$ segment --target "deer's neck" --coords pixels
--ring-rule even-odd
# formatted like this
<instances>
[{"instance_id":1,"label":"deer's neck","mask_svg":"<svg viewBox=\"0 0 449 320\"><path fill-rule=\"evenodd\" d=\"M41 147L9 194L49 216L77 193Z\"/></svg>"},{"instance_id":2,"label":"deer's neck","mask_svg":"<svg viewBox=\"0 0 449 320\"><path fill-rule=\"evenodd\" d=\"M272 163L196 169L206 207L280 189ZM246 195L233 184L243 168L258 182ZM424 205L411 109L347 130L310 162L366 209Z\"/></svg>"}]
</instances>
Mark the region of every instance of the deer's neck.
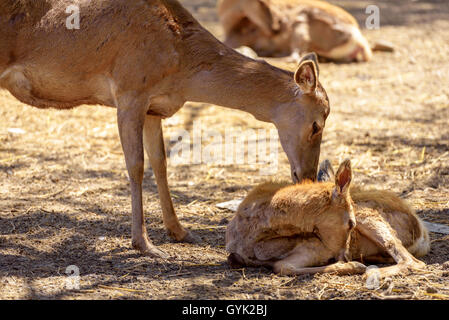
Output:
<instances>
[{"instance_id":1,"label":"deer's neck","mask_svg":"<svg viewBox=\"0 0 449 320\"><path fill-rule=\"evenodd\" d=\"M243 110L250 113L260 121L272 122L276 106L291 101L296 93L297 88L293 82L293 74L289 72L276 68L263 61L257 61L246 57L223 45L219 44L201 53L198 61L194 61L194 66L189 67L192 71L186 90L186 100L190 101L212 103L220 106Z\"/></svg>"}]
</instances>

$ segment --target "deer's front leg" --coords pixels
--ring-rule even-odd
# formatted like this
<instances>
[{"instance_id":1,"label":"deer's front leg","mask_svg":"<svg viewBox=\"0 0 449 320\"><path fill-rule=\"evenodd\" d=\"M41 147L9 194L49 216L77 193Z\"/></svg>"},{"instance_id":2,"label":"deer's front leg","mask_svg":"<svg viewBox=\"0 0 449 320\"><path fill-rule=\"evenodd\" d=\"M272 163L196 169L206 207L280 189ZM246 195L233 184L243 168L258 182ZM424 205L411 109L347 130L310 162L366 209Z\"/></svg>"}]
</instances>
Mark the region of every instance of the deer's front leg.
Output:
<instances>
[{"instance_id":1,"label":"deer's front leg","mask_svg":"<svg viewBox=\"0 0 449 320\"><path fill-rule=\"evenodd\" d=\"M406 275L412 270L421 270L425 267L425 263L417 259L411 254L408 251L403 245L401 241L395 235L393 230L385 219L374 218L368 215L367 216L360 214L357 217L357 224L356 228L362 235L370 240L378 246L383 251L388 253L393 258L397 265L381 268L379 270L381 277L387 277L399 274Z\"/></svg>"},{"instance_id":2,"label":"deer's front leg","mask_svg":"<svg viewBox=\"0 0 449 320\"><path fill-rule=\"evenodd\" d=\"M273 266L273 271L282 275L296 275L322 273L335 273L339 275L357 274L361 274L365 272L366 268L363 264L354 261L348 262L339 262L329 265L325 265L328 261L334 257L334 254L323 245L319 239L310 239L301 242L295 247L287 257L274 263Z\"/></svg>"},{"instance_id":3,"label":"deer's front leg","mask_svg":"<svg viewBox=\"0 0 449 320\"><path fill-rule=\"evenodd\" d=\"M144 155L142 139L142 134L145 114L141 113L138 108L132 108L122 109L118 108L118 113L117 113L120 138L124 154L130 182L132 206L132 246L143 254L155 257L165 258L169 257L165 253L154 246L148 237L144 217L142 198L142 185L144 166Z\"/></svg>"},{"instance_id":4,"label":"deer's front leg","mask_svg":"<svg viewBox=\"0 0 449 320\"><path fill-rule=\"evenodd\" d=\"M328 265L316 267L302 267L298 265L293 264L285 265L285 261L281 261L282 266L277 273L284 275L300 275L307 274L326 273L330 273L340 275L346 275L363 274L366 270L366 266L361 263L355 261L345 262L338 262Z\"/></svg>"},{"instance_id":5,"label":"deer's front leg","mask_svg":"<svg viewBox=\"0 0 449 320\"><path fill-rule=\"evenodd\" d=\"M178 241L194 242L198 241L198 239L182 227L175 213L168 185L167 176L166 154L165 149L161 124L161 118L147 115L145 118L144 131L144 145L150 161L156 179L163 217L164 224L167 229L169 236Z\"/></svg>"}]
</instances>

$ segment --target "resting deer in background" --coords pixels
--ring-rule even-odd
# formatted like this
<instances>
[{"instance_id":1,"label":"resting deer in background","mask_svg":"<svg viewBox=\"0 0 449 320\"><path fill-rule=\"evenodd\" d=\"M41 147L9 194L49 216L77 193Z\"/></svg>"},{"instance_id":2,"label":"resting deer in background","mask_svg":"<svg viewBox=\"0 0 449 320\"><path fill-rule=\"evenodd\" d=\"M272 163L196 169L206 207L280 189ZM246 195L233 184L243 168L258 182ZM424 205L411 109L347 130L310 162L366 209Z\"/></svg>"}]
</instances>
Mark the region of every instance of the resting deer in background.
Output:
<instances>
[{"instance_id":1,"label":"resting deer in background","mask_svg":"<svg viewBox=\"0 0 449 320\"><path fill-rule=\"evenodd\" d=\"M405 274L411 270L421 269L426 265L414 257L420 257L428 253L430 246L428 232L412 209L401 199L389 191L373 190L365 190L356 186L349 189L352 178L349 160L341 164L335 178L335 183L329 182L305 183L294 185L270 182L261 185L252 190L238 208L237 214L229 224L226 234L226 249L230 254L228 260L231 265L264 266L272 267L274 272L288 275L324 272L343 274L351 274L364 273L366 269L363 263L391 263L392 259L398 264L378 269L380 277ZM325 161L320 167L319 180L324 181L334 179L334 174L329 162ZM338 262L329 265L329 261L334 259ZM343 263L344 259L352 262Z\"/></svg>"},{"instance_id":2,"label":"resting deer in background","mask_svg":"<svg viewBox=\"0 0 449 320\"><path fill-rule=\"evenodd\" d=\"M362 34L358 24L353 16L341 8L323 1L313 0L218 0L218 14L225 33L225 43L235 48L242 46L247 46L251 48L260 56L290 56L296 60L303 52L313 51L322 57L336 61L346 62L371 60L372 51L367 41Z\"/></svg>"},{"instance_id":3,"label":"resting deer in background","mask_svg":"<svg viewBox=\"0 0 449 320\"><path fill-rule=\"evenodd\" d=\"M322 133L329 110L329 99L319 81L319 71L315 53L303 57L295 74L276 68L263 61L257 61L243 56L219 41L207 31L176 0L99 0L95 1L33 0L2 0L0 4L0 85L22 102L40 108L68 109L83 104L103 105L116 108L119 133L130 181L132 209L132 246L145 254L156 257L168 256L153 245L148 236L145 225L142 198L142 183L144 168L144 148L147 153L156 179L164 223L170 236L178 241L194 241L195 237L181 226L175 213L168 188L165 149L160 119L170 117L182 107L186 101L203 102L246 111L259 120L273 123L277 128L282 146L287 155L291 168L293 182L316 178ZM67 30L66 25L66 9L67 5L78 5L81 13L80 30Z\"/></svg>"}]
</instances>

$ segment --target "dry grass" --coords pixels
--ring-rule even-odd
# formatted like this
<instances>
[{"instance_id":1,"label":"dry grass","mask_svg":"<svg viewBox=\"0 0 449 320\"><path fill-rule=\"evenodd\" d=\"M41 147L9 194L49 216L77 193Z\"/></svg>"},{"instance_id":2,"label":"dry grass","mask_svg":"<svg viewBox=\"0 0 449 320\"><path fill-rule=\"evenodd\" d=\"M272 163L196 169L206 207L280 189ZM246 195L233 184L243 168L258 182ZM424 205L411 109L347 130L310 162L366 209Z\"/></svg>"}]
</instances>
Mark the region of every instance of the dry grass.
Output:
<instances>
[{"instance_id":1,"label":"dry grass","mask_svg":"<svg viewBox=\"0 0 449 320\"><path fill-rule=\"evenodd\" d=\"M199 244L172 243L163 229L157 193L150 168L145 173L144 196L148 230L154 242L173 257L166 262L141 256L130 248L130 198L125 167L116 127L114 109L84 106L70 111L38 110L21 104L2 90L0 97L0 298L79 299L137 298L142 299L376 299L395 298L418 299L449 299L449 269L446 262L449 257L449 240L441 234L432 234L432 252L423 259L429 264L426 272L384 281L378 290L368 290L361 276L339 277L331 275L284 277L271 274L268 270L253 268L232 270L225 264L224 236L226 223L232 216L232 212L216 208L214 204L244 196L250 188L268 178L259 174L260 165L202 165L169 166L169 180L176 209L182 223L201 237L203 242ZM423 219L449 225L449 8L441 1L380 1L382 29L364 32L370 40L384 39L393 42L397 48L394 53L378 53L370 63L339 65L329 63L321 65L321 80L331 99L331 114L327 122L322 147L322 159L330 158L334 165L347 156L354 160L355 179L359 183L393 190L412 203ZM164 122L166 140L178 129L192 130L193 121L200 119L203 126L224 133L225 129L272 128L269 124L259 122L241 112L215 106L189 103L173 118ZM221 36L212 0L183 0L200 20L217 35ZM80 290L65 290L65 268L77 264L81 273ZM289 169L286 157L279 148L279 169L275 176L288 179ZM364 2L341 1L362 20ZM281 60L271 60L275 64L294 69ZM24 134L11 132L10 128L21 128Z\"/></svg>"}]
</instances>

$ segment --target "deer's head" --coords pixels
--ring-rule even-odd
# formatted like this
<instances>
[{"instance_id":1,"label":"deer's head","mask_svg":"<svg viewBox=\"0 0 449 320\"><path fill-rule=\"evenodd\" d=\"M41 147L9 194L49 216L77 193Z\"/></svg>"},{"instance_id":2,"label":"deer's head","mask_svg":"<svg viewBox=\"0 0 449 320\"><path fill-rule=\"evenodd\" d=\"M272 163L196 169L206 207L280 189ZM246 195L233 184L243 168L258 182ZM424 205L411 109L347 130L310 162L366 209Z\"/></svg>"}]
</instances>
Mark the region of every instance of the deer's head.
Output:
<instances>
[{"instance_id":1,"label":"deer's head","mask_svg":"<svg viewBox=\"0 0 449 320\"><path fill-rule=\"evenodd\" d=\"M341 163L335 175L335 182L333 187L329 206L325 211L320 214L315 227L322 242L336 254L336 259L341 261L351 259L347 255L350 242L350 236L356 225L356 220L352 201L349 190L352 178L352 172L350 160L347 159ZM333 185L330 181L328 184Z\"/></svg>"},{"instance_id":2,"label":"deer's head","mask_svg":"<svg viewBox=\"0 0 449 320\"><path fill-rule=\"evenodd\" d=\"M281 104L277 108L273 123L277 127L281 144L287 155L291 168L291 174L293 182L297 183L305 179L316 180L316 175L320 152L320 146L326 119L330 111L329 101L326 92L319 82L319 71L317 57L313 52L304 56L301 60L298 68L294 75L294 80L296 88L294 96L289 102Z\"/></svg>"}]
</instances>

